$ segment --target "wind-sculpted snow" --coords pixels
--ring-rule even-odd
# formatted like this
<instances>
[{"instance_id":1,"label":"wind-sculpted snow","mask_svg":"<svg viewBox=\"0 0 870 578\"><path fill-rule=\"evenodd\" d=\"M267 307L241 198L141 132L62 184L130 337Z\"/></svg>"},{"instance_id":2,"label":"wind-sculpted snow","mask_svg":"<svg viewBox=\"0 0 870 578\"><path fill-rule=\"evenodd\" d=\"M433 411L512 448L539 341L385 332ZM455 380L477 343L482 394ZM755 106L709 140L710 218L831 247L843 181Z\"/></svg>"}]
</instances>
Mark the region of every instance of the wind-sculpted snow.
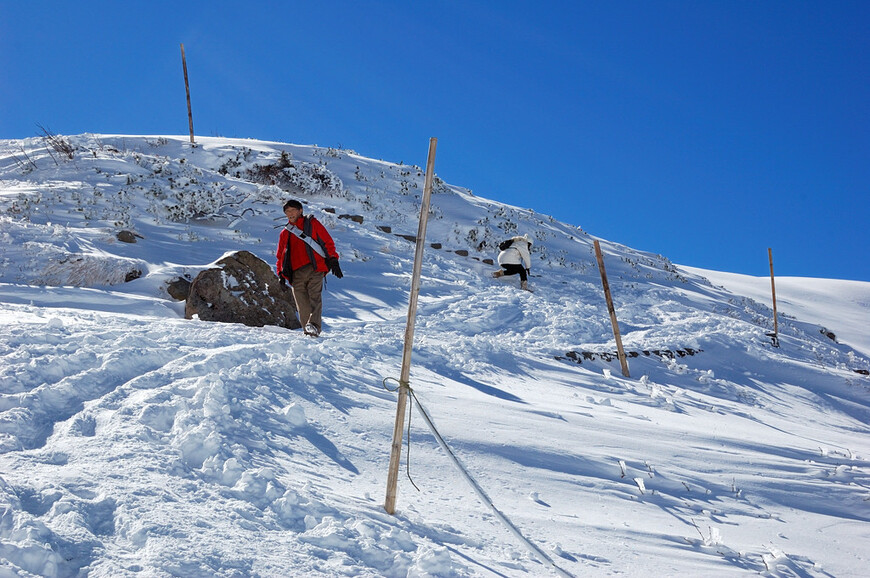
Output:
<instances>
[{"instance_id":1,"label":"wind-sculpted snow","mask_svg":"<svg viewBox=\"0 0 870 578\"><path fill-rule=\"evenodd\" d=\"M72 160L52 153L45 140L0 141L0 563L0 576L542 576L556 571L527 551L466 486L411 406L410 446L403 449L396 517L383 508L411 274L423 180L422 168L364 158L353 151L247 140L203 139L193 147L183 137L63 136L74 152ZM781 284L778 347L773 347L769 281L675 267L667 258L601 240L625 350L638 354L629 359L631 378L622 377L590 235L579 227L492 201L437 179L427 235L412 355L411 387L461 462L504 514L567 573L575 575L858 576L865 572L870 534L870 380L870 344L856 319L868 318L870 286L831 280ZM247 250L272 263L283 201L298 196L334 236L346 276L326 279L324 336L318 340L285 329L183 320L183 306L165 293L169 280L193 276L230 250ZM533 237L532 293L519 290L517 278L492 279L498 241L518 233ZM120 228L136 232L136 244L117 241ZM140 269L142 277L126 282L128 268Z\"/></svg>"}]
</instances>

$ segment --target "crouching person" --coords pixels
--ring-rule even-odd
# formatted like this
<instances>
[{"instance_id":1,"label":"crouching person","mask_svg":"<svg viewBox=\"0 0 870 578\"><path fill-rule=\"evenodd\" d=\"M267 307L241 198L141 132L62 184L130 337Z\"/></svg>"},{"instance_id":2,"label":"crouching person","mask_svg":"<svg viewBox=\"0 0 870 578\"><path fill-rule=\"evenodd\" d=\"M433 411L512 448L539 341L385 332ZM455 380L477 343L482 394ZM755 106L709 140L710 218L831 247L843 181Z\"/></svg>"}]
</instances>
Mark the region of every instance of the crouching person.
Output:
<instances>
[{"instance_id":1,"label":"crouching person","mask_svg":"<svg viewBox=\"0 0 870 578\"><path fill-rule=\"evenodd\" d=\"M530 291L528 284L528 278L531 264L530 251L532 243L528 234L521 236L516 236L501 243L499 247L501 251L498 256L497 260L502 269L493 273L493 277L500 277L518 274L520 277L520 283L521 289Z\"/></svg>"}]
</instances>

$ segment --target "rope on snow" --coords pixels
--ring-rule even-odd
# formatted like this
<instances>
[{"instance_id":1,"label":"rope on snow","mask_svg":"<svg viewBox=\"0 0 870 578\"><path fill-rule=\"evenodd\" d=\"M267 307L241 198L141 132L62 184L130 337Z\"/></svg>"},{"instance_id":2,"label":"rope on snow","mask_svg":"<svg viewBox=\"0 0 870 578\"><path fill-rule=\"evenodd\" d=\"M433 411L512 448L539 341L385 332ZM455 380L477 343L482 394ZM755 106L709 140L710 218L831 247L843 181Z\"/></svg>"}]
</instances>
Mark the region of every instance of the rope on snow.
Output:
<instances>
[{"instance_id":1,"label":"rope on snow","mask_svg":"<svg viewBox=\"0 0 870 578\"><path fill-rule=\"evenodd\" d=\"M561 568L542 550L524 536L520 531L494 504L487 494L471 476L440 434L410 385L404 384L408 387L409 399L416 400L416 406L421 415L438 443L453 463L484 505L488 507L500 522L537 558L552 567L559 575L569 578L574 578L571 574ZM392 378L386 378L383 383L384 387L389 391L396 391L398 388L392 390L385 385L388 380L399 381ZM410 435L410 411L409 413L408 437ZM410 480L409 460L408 458L408 475Z\"/></svg>"}]
</instances>

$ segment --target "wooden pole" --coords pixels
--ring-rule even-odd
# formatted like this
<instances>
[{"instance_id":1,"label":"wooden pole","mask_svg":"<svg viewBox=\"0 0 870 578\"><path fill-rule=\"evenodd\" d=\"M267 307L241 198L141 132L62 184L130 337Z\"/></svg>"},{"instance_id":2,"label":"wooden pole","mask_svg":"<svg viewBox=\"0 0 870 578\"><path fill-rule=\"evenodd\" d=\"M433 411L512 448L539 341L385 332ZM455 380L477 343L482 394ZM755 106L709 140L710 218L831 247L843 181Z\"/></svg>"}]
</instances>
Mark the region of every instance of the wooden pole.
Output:
<instances>
[{"instance_id":1,"label":"wooden pole","mask_svg":"<svg viewBox=\"0 0 870 578\"><path fill-rule=\"evenodd\" d=\"M774 329L773 342L775 346L778 346L778 328L777 309L775 288L774 273L772 254L772 249L768 248L771 282L771 283L774 323Z\"/></svg>"},{"instance_id":2,"label":"wooden pole","mask_svg":"<svg viewBox=\"0 0 870 578\"><path fill-rule=\"evenodd\" d=\"M420 278L434 171L434 162L437 142L437 138L430 138L427 166L418 232L416 239L416 247L407 320L405 333L402 365L399 383L397 408L392 441L385 503L384 508L390 515L394 514L397 495L397 485L406 408L409 388L410 368L416 311L420 285Z\"/></svg>"},{"instance_id":3,"label":"wooden pole","mask_svg":"<svg viewBox=\"0 0 870 578\"><path fill-rule=\"evenodd\" d=\"M189 122L190 142L194 144L194 130L193 125L191 103L189 87L188 76L184 46L181 42L181 50L183 66L186 94Z\"/></svg>"},{"instance_id":4,"label":"wooden pole","mask_svg":"<svg viewBox=\"0 0 870 578\"><path fill-rule=\"evenodd\" d=\"M600 247L599 241L595 239L594 245L605 295L616 343L623 376L630 377L629 370L621 339L617 320L609 286L604 265L603 256Z\"/></svg>"}]
</instances>

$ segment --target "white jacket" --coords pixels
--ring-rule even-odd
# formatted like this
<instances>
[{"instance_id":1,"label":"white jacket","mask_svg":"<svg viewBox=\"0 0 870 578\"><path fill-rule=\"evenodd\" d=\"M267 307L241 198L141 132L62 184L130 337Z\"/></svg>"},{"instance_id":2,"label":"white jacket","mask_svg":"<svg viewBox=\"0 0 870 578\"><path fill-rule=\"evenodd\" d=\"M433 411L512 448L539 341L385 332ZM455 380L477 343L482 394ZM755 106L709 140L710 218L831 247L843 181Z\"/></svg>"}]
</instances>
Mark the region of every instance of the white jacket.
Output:
<instances>
[{"instance_id":1,"label":"white jacket","mask_svg":"<svg viewBox=\"0 0 870 578\"><path fill-rule=\"evenodd\" d=\"M522 236L516 236L512 238L513 244L507 249L500 252L497 258L499 265L522 265L526 269L530 269L531 264L530 251L531 242L527 234Z\"/></svg>"}]
</instances>

